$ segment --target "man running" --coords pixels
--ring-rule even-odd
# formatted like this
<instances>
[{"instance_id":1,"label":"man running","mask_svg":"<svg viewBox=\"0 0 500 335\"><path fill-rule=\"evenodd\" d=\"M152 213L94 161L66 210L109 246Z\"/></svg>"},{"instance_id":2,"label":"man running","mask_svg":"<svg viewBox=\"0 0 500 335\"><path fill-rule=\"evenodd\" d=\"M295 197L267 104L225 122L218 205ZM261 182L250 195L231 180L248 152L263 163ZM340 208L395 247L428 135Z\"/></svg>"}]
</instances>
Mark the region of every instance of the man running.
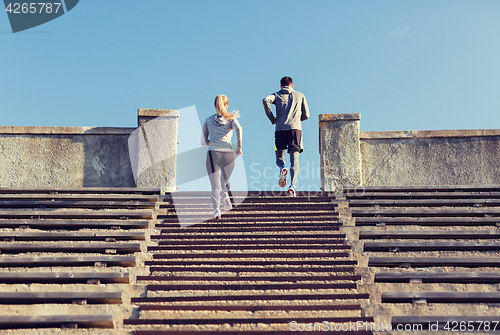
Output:
<instances>
[{"instance_id":1,"label":"man running","mask_svg":"<svg viewBox=\"0 0 500 335\"><path fill-rule=\"evenodd\" d=\"M295 188L299 166L299 154L302 150L301 148L302 130L301 121L307 120L310 115L306 99L304 94L294 90L293 80L289 77L283 77L280 82L281 90L270 95L263 99L264 109L271 123L276 125L275 131L276 163L280 170L280 177L278 183L280 187L286 187L286 176L288 172L285 163L285 150L288 150L290 157L290 163L291 183L288 189L288 194L293 197L297 196ZM276 117L274 116L270 104L276 105Z\"/></svg>"}]
</instances>

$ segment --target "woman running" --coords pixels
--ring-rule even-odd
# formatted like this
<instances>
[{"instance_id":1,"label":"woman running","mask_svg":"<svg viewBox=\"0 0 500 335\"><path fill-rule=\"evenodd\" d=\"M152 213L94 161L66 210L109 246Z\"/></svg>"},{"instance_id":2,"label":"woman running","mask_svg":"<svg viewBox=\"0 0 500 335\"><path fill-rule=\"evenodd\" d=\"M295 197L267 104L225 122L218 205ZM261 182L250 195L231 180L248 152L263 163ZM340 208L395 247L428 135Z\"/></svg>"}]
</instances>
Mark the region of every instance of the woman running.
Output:
<instances>
[{"instance_id":1,"label":"woman running","mask_svg":"<svg viewBox=\"0 0 500 335\"><path fill-rule=\"evenodd\" d=\"M226 212L232 209L228 192L230 186L229 179L234 168L235 160L235 155L231 143L232 134L234 128L236 130L237 142L236 154L241 156L243 154L242 149L242 128L237 120L240 114L236 111L231 113L227 112L228 104L228 98L224 95L218 95L215 99L214 105L217 113L205 119L202 129L205 143L201 145L208 145L208 149L206 161L206 166L211 185L211 198L214 209L214 218L221 218L221 210L220 206L222 202L222 210Z\"/></svg>"}]
</instances>

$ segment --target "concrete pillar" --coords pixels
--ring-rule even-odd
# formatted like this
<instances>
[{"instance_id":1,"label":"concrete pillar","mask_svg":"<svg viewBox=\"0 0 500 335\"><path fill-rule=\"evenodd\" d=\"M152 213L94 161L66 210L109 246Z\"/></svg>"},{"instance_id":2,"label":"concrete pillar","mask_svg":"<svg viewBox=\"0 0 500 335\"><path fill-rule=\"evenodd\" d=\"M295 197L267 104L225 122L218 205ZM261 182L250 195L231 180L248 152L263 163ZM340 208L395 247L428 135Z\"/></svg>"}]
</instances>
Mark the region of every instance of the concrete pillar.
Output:
<instances>
[{"instance_id":1,"label":"concrete pillar","mask_svg":"<svg viewBox=\"0 0 500 335\"><path fill-rule=\"evenodd\" d=\"M163 191L168 192L172 192L176 190L176 171L177 137L179 111L175 110L147 109L138 109L138 127L129 138L129 146L132 168L137 187L146 187L159 188Z\"/></svg>"},{"instance_id":2,"label":"concrete pillar","mask_svg":"<svg viewBox=\"0 0 500 335\"><path fill-rule=\"evenodd\" d=\"M320 142L321 178L322 187L323 191L341 193L346 186L356 186L361 185L362 181L361 156L360 149L360 133L359 129L360 121L360 113L350 113L348 114L319 114Z\"/></svg>"}]
</instances>

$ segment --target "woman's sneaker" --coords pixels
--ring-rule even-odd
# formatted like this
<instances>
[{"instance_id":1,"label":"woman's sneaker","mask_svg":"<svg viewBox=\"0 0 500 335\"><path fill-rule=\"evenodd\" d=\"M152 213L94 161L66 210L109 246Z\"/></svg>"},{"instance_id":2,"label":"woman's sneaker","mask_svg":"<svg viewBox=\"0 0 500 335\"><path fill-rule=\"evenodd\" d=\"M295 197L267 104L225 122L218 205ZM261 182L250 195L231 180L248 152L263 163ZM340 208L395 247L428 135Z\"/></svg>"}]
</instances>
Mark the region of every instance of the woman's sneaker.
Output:
<instances>
[{"instance_id":1,"label":"woman's sneaker","mask_svg":"<svg viewBox=\"0 0 500 335\"><path fill-rule=\"evenodd\" d=\"M295 185L294 187L294 185L290 185L290 188L289 186L287 193L288 191L288 195L292 197L296 197Z\"/></svg>"},{"instance_id":2,"label":"woman's sneaker","mask_svg":"<svg viewBox=\"0 0 500 335\"><path fill-rule=\"evenodd\" d=\"M221 213L220 208L219 210L218 208L214 210L214 219L221 219Z\"/></svg>"},{"instance_id":3,"label":"woman's sneaker","mask_svg":"<svg viewBox=\"0 0 500 335\"><path fill-rule=\"evenodd\" d=\"M227 212L231 210L232 209L232 205L230 199L230 198L227 192L222 192L221 201L222 207L222 211Z\"/></svg>"},{"instance_id":4,"label":"woman's sneaker","mask_svg":"<svg viewBox=\"0 0 500 335\"><path fill-rule=\"evenodd\" d=\"M279 182L278 180L278 185L281 187L285 187L286 185L286 176L288 172L288 169L285 167L284 166L281 170L280 175Z\"/></svg>"}]
</instances>

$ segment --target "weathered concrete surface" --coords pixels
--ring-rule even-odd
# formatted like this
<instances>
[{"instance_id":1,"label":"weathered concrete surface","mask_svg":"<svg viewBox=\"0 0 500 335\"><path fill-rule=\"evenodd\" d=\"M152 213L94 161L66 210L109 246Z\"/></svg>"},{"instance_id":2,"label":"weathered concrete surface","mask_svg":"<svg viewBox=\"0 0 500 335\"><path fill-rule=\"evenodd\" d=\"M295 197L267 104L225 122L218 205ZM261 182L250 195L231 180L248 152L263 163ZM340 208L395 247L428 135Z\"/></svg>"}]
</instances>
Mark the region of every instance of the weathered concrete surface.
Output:
<instances>
[{"instance_id":1,"label":"weathered concrete surface","mask_svg":"<svg viewBox=\"0 0 500 335\"><path fill-rule=\"evenodd\" d=\"M481 130L398 131L388 132L359 132L360 114L323 114L319 116L321 173L323 191L341 192L343 187L360 185L367 186L414 186L437 185L483 185L500 184L500 171L498 165L500 154L500 129Z\"/></svg>"},{"instance_id":2,"label":"weathered concrete surface","mask_svg":"<svg viewBox=\"0 0 500 335\"><path fill-rule=\"evenodd\" d=\"M134 128L46 127L12 127L0 126L0 187L134 187L135 185L130 165L127 147L127 140Z\"/></svg>"},{"instance_id":3,"label":"weathered concrete surface","mask_svg":"<svg viewBox=\"0 0 500 335\"><path fill-rule=\"evenodd\" d=\"M483 320L487 316L500 316L500 310L498 304L481 302L473 303L438 303L434 302L422 303L417 302L409 303L396 303L382 302L382 295L387 292L499 292L498 283L448 283L444 281L439 283L415 282L397 283L375 282L375 274L380 273L442 273L447 274L455 272L486 273L493 273L498 272L498 268L490 267L459 267L449 266L411 267L406 268L375 266L369 266L369 258L374 257L428 257L437 258L441 257L464 258L472 257L479 258L497 257L499 253L495 250L481 251L477 250L467 251L454 251L450 250L434 251L400 251L396 252L364 251L364 243L370 241L390 242L398 240L386 237L359 239L361 231L379 231L390 236L392 232L410 231L433 232L448 232L452 230L464 232L472 232L485 229L485 226L473 226L463 225L459 223L440 226L412 225L356 226L356 217L352 217L352 210L361 208L355 207L343 200L338 200L339 220L343 223L339 231L347 236L348 243L352 248L352 258L358 262L356 273L361 276L361 280L357 282L359 293L367 293L370 297L369 304L363 306L362 316L375 318L372 327L391 324L393 316L476 316L478 320ZM380 205L378 208L382 211L390 209L409 210L414 209L416 204L409 206ZM462 209L465 214L471 207L451 206L434 207L434 209L448 209L457 211L457 218ZM413 332L404 332L404 334L446 334L443 331ZM462 238L460 242L480 242L481 238ZM420 238L408 238L403 241L418 243L426 239ZM380 332L375 328L377 335L399 334L400 333ZM452 241L444 236L431 241ZM373 200L373 204L377 204L377 200Z\"/></svg>"},{"instance_id":4,"label":"weathered concrete surface","mask_svg":"<svg viewBox=\"0 0 500 335\"><path fill-rule=\"evenodd\" d=\"M138 109L138 125L139 127L143 126L146 122L150 121L162 116L166 115L175 116L179 116L179 112L178 110L166 109Z\"/></svg>"},{"instance_id":5,"label":"weathered concrete surface","mask_svg":"<svg viewBox=\"0 0 500 335\"><path fill-rule=\"evenodd\" d=\"M359 113L351 114L319 114L320 140L321 178L323 191L328 191L342 192L343 186L361 185L362 179L361 164L360 141L359 131L360 117Z\"/></svg>"},{"instance_id":6,"label":"weathered concrete surface","mask_svg":"<svg viewBox=\"0 0 500 335\"><path fill-rule=\"evenodd\" d=\"M425 185L488 185L500 183L500 174L498 163L500 156L500 130L452 130L448 131L419 131L397 132L364 132L360 134L363 177L362 182L364 186L402 186Z\"/></svg>"},{"instance_id":7,"label":"weathered concrete surface","mask_svg":"<svg viewBox=\"0 0 500 335\"><path fill-rule=\"evenodd\" d=\"M129 139L128 146L131 159L132 170L138 187L152 187L159 188L163 191L172 192L176 191L177 136L179 116L179 111L175 110L157 110L139 109L138 114L139 127L132 134Z\"/></svg>"},{"instance_id":8,"label":"weathered concrete surface","mask_svg":"<svg viewBox=\"0 0 500 335\"><path fill-rule=\"evenodd\" d=\"M131 334L129 330L124 329L123 320L132 317L137 311L137 306L131 303L131 298L144 295L147 290L145 285L137 281L137 276L150 275L149 267L144 263L153 259L147 249L148 245L158 244L150 238L152 234L158 235L160 231L154 226L160 222L155 219L149 221L148 229L132 229L128 232L143 232L146 240L137 240L140 244L141 252L135 252L136 266L122 267L109 265L104 267L90 266L73 266L7 267L0 270L0 278L4 272L13 273L120 273L129 275L130 283L99 283L95 284L83 283L66 283L62 284L50 283L29 283L25 284L17 283L10 284L0 283L0 292L7 293L13 293L17 292L32 293L64 292L68 293L91 292L121 292L122 303L113 304L89 304L55 303L14 304L0 304L0 315L5 316L80 315L112 315L114 329L98 329L64 330L54 328L40 329L34 329L0 330L0 334L30 335L35 334L65 334L126 335ZM0 257L6 257L31 256L35 257L78 256L89 257L96 256L96 253L55 253L39 251L22 253L18 255L1 254ZM121 229L107 229L101 228L98 232L116 232ZM24 232L42 232L39 230L25 227ZM9 232L14 230L10 228L0 228L1 232ZM54 210L70 211L75 209L62 208ZM80 231L92 231L91 229L85 228ZM79 243L73 240L66 243ZM96 241L86 241L91 244Z\"/></svg>"},{"instance_id":9,"label":"weathered concrete surface","mask_svg":"<svg viewBox=\"0 0 500 335\"><path fill-rule=\"evenodd\" d=\"M0 126L0 187L156 187L166 191L175 191L175 182L178 111L150 109L139 109L138 114L138 128L51 127Z\"/></svg>"}]
</instances>

